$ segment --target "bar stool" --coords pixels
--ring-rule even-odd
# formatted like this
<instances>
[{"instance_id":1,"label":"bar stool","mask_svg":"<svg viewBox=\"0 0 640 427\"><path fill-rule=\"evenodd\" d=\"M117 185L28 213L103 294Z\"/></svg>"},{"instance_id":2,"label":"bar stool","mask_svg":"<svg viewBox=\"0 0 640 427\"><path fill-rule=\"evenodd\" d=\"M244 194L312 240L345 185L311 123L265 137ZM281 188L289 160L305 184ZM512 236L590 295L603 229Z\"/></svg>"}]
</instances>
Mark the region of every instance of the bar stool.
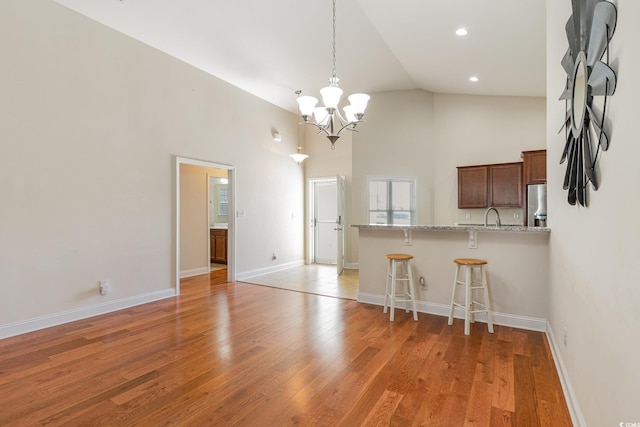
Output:
<instances>
[{"instance_id":1,"label":"bar stool","mask_svg":"<svg viewBox=\"0 0 640 427\"><path fill-rule=\"evenodd\" d=\"M415 296L412 272L411 263L412 255L404 254L387 254L388 266L386 283L384 309L383 312L386 313L390 303L390 321L394 321L395 303L404 302L406 312L409 313L409 302L412 302L413 318L416 322L418 320L415 302ZM404 292L398 295L396 285L399 281L404 283ZM402 271L400 273L397 265L400 265Z\"/></svg>"},{"instance_id":2,"label":"bar stool","mask_svg":"<svg viewBox=\"0 0 640 427\"><path fill-rule=\"evenodd\" d=\"M463 308L465 313L465 324L464 331L465 335L469 335L470 331L470 323L475 322L474 313L487 312L488 331L492 333L494 332L491 307L485 268L487 261L481 259L465 258L460 258L453 261L456 265L456 268L449 315L448 324L452 326L455 306ZM464 286L464 304L455 302L456 289L459 285ZM483 290L483 303L473 299L473 290ZM473 269L479 269L480 280L473 279ZM464 279L460 280L460 271L464 269ZM477 306L479 308L473 309Z\"/></svg>"}]
</instances>

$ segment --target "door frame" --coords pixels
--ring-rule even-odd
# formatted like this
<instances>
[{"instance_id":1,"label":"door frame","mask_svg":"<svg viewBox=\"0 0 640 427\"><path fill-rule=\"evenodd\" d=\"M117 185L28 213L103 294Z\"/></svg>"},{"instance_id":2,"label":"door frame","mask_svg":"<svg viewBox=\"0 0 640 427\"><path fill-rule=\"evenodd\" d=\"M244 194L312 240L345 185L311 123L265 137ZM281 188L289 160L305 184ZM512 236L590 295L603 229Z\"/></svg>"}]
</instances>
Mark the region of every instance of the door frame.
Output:
<instances>
[{"instance_id":1,"label":"door frame","mask_svg":"<svg viewBox=\"0 0 640 427\"><path fill-rule=\"evenodd\" d=\"M230 165L175 156L175 192L176 196L175 201L175 257L174 261L175 285L175 294L180 295L180 169L183 164L226 170L228 175L228 188L229 208L227 254L228 258L227 271L227 281L235 281L235 238L236 234L235 213L235 188L236 174L235 167ZM205 232L209 234L208 228Z\"/></svg>"},{"instance_id":2,"label":"door frame","mask_svg":"<svg viewBox=\"0 0 640 427\"><path fill-rule=\"evenodd\" d=\"M315 185L318 183L333 183L337 186L346 184L344 176L336 175L338 176L310 178L307 179L307 231L306 264L313 264L316 257L315 250L315 227L313 222L315 214L315 210L316 190ZM337 244L336 250L337 270L338 274L341 274L344 264L344 230L342 236L342 241ZM345 219L345 212L342 212L341 218L342 224L336 226L344 227ZM345 211L344 200L342 200L342 209ZM337 194L340 195L340 188L337 188ZM345 189L342 187L342 195L344 196ZM337 250L342 244L342 251ZM338 204L337 209L341 208ZM342 255L342 264L340 258Z\"/></svg>"}]
</instances>

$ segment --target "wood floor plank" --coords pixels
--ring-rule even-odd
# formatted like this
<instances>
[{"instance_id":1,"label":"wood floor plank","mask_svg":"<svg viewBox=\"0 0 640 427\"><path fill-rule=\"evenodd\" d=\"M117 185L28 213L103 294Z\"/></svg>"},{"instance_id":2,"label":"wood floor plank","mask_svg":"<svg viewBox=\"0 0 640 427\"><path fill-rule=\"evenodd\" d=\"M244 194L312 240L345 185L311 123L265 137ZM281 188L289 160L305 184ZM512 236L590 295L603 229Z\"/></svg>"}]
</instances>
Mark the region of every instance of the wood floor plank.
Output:
<instances>
[{"instance_id":1,"label":"wood floor plank","mask_svg":"<svg viewBox=\"0 0 640 427\"><path fill-rule=\"evenodd\" d=\"M474 381L471 390L469 401L465 415L464 426L486 426L490 424L491 416L491 405L493 386L492 384L479 381Z\"/></svg>"},{"instance_id":2,"label":"wood floor plank","mask_svg":"<svg viewBox=\"0 0 640 427\"><path fill-rule=\"evenodd\" d=\"M496 325L496 334L489 334L484 323L474 323L471 336L465 336L461 320L448 327L445 317L421 314L417 323L401 309L392 323L381 307L341 299L242 283L225 283L225 273L212 274L183 279L179 296L0 341L0 425L117 425L122 426L173 425L304 426L405 425L443 426L572 425L545 335Z\"/></svg>"},{"instance_id":3,"label":"wood floor plank","mask_svg":"<svg viewBox=\"0 0 640 427\"><path fill-rule=\"evenodd\" d=\"M536 394L536 390L529 357L523 356L516 354L514 357L514 370L515 382L514 387L515 411L515 421L516 425L520 425L536 427L540 425L539 421L537 405L538 401Z\"/></svg>"},{"instance_id":4,"label":"wood floor plank","mask_svg":"<svg viewBox=\"0 0 640 427\"><path fill-rule=\"evenodd\" d=\"M492 405L498 408L511 412L515 412L514 393L514 368L513 361L514 359L512 342L498 340L497 345L497 349L495 361L495 376L494 381Z\"/></svg>"}]
</instances>

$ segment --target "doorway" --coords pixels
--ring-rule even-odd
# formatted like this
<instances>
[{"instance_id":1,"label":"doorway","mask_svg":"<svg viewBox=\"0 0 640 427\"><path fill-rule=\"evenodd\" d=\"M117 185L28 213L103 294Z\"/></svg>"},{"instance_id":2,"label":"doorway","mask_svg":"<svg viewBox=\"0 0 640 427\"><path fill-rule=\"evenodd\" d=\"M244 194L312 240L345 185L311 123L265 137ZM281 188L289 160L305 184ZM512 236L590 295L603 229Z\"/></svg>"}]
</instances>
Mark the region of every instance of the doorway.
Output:
<instances>
[{"instance_id":1,"label":"doorway","mask_svg":"<svg viewBox=\"0 0 640 427\"><path fill-rule=\"evenodd\" d=\"M235 281L235 223L234 219L235 193L234 189L235 177L235 170L233 166L211 162L185 158L176 157L176 193L175 250L175 279L176 295L180 295L181 263L181 257L183 253L181 242L181 218L181 208L186 196L181 194L181 170L194 166L209 169L216 169L226 173L227 177L226 192L227 206L222 208L227 210L226 248L227 266L227 281ZM206 206L209 198L209 177L205 171L204 175L207 182L203 184L206 191L202 191L202 199L205 204L204 220L200 224L196 234L207 244L202 247L204 265L205 273L209 271L210 265L206 257L210 258L209 236L211 228L209 224L209 210ZM184 211L182 214L187 215Z\"/></svg>"},{"instance_id":2,"label":"doorway","mask_svg":"<svg viewBox=\"0 0 640 427\"><path fill-rule=\"evenodd\" d=\"M217 271L227 268L228 256L228 232L229 212L228 171L220 169L210 170L207 175L208 221L209 227L208 234L209 242L208 249L209 271Z\"/></svg>"},{"instance_id":3,"label":"doorway","mask_svg":"<svg viewBox=\"0 0 640 427\"><path fill-rule=\"evenodd\" d=\"M308 210L310 218L310 226L308 244L309 263L314 264L336 265L337 275L343 274L344 266L344 205L345 179L342 175L330 178L309 179L309 188Z\"/></svg>"}]
</instances>

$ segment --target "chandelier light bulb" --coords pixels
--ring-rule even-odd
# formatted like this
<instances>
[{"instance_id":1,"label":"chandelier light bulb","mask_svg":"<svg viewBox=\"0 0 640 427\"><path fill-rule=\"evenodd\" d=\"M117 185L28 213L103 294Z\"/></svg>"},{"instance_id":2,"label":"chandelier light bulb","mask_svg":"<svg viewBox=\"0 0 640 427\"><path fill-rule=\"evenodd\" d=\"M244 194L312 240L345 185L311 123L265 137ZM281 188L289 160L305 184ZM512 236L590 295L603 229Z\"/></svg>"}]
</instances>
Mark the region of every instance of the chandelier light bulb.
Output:
<instances>
[{"instance_id":1,"label":"chandelier light bulb","mask_svg":"<svg viewBox=\"0 0 640 427\"><path fill-rule=\"evenodd\" d=\"M348 99L353 107L354 109L354 114L357 118L359 116L361 117L363 116L367 106L370 96L366 94L362 93L357 93L349 96Z\"/></svg>"},{"instance_id":2,"label":"chandelier light bulb","mask_svg":"<svg viewBox=\"0 0 640 427\"><path fill-rule=\"evenodd\" d=\"M329 117L329 113L326 107L316 107L314 110L315 123L321 126L325 126L327 124Z\"/></svg>"},{"instance_id":3,"label":"chandelier light bulb","mask_svg":"<svg viewBox=\"0 0 640 427\"><path fill-rule=\"evenodd\" d=\"M344 107L343 108L343 112L344 110L346 120L350 122L353 122L357 120L354 111L354 106L350 104Z\"/></svg>"},{"instance_id":4,"label":"chandelier light bulb","mask_svg":"<svg viewBox=\"0 0 640 427\"><path fill-rule=\"evenodd\" d=\"M300 96L296 99L299 105L300 112L303 118L307 121L312 115L315 107L318 102L317 98L310 96Z\"/></svg>"},{"instance_id":5,"label":"chandelier light bulb","mask_svg":"<svg viewBox=\"0 0 640 427\"><path fill-rule=\"evenodd\" d=\"M297 152L298 153L291 154L289 155L295 162L299 164L307 158L309 157L308 155Z\"/></svg>"},{"instance_id":6,"label":"chandelier light bulb","mask_svg":"<svg viewBox=\"0 0 640 427\"><path fill-rule=\"evenodd\" d=\"M321 89L320 92L326 109L337 109L343 92L338 86L328 86Z\"/></svg>"}]
</instances>

